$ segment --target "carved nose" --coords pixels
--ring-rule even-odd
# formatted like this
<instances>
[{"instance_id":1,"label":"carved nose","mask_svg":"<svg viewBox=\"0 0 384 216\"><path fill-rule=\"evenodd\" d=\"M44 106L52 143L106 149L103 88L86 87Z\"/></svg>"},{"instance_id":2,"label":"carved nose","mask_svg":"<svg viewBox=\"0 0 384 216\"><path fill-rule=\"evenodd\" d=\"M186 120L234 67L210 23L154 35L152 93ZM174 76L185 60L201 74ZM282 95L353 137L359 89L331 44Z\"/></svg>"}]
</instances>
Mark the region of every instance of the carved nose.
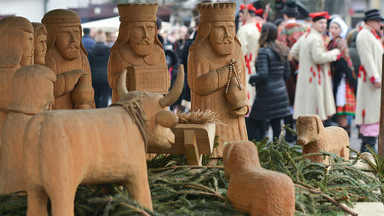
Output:
<instances>
[{"instance_id":1,"label":"carved nose","mask_svg":"<svg viewBox=\"0 0 384 216\"><path fill-rule=\"evenodd\" d=\"M305 145L306 143L307 142L303 139L297 139L297 144L301 145Z\"/></svg>"}]
</instances>

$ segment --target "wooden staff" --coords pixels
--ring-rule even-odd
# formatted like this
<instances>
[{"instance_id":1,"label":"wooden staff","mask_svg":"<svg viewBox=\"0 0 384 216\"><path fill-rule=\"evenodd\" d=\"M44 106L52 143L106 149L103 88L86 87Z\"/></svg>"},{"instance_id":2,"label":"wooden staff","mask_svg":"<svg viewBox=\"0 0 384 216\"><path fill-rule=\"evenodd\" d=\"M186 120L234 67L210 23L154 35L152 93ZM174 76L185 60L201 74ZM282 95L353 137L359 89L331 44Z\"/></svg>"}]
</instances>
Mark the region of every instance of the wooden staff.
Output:
<instances>
[{"instance_id":1,"label":"wooden staff","mask_svg":"<svg viewBox=\"0 0 384 216\"><path fill-rule=\"evenodd\" d=\"M384 53L382 56L382 75L381 85L382 83L381 90L381 97L380 116L380 128L379 133L378 148L378 152L381 157L383 157L384 155L384 117L384 97L383 99L384 91L384 78L383 74L384 68Z\"/></svg>"}]
</instances>

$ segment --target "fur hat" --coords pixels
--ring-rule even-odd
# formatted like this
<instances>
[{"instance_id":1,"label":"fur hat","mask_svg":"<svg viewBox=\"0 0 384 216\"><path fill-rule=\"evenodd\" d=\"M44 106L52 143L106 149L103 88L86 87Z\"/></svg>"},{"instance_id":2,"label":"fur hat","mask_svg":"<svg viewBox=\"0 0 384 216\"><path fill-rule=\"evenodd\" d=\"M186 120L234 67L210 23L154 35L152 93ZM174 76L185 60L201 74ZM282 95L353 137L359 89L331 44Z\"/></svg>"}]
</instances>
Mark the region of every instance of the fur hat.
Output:
<instances>
[{"instance_id":1,"label":"fur hat","mask_svg":"<svg viewBox=\"0 0 384 216\"><path fill-rule=\"evenodd\" d=\"M380 16L380 13L378 9L372 9L367 11L363 14L365 15L364 17L364 21L375 20L379 20L383 21L384 19L384 18Z\"/></svg>"}]
</instances>

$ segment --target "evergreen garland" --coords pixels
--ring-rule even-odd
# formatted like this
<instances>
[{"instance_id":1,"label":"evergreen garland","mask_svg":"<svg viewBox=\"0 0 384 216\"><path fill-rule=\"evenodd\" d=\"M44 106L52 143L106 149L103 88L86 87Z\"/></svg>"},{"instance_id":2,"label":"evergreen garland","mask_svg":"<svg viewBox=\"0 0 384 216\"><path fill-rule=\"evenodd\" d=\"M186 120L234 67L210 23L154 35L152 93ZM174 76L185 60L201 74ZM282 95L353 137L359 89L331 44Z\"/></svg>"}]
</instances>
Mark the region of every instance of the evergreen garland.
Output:
<instances>
[{"instance_id":1,"label":"evergreen garland","mask_svg":"<svg viewBox=\"0 0 384 216\"><path fill-rule=\"evenodd\" d=\"M117 185L79 186L76 194L75 205L75 214L80 216L91 215L99 216L146 215L243 215L233 209L226 195L227 191L228 181L224 176L224 170L222 166L201 166L203 167L185 165L186 161L185 155L158 155L152 160L148 162L148 173L154 211L150 211L139 206L128 194L126 189ZM284 173L291 177L295 184L296 198L296 215L339 215L348 212L353 215L349 208L353 206L353 202L383 202L384 159L373 153L374 161L371 161L366 157L351 148L351 152L355 152L356 156L347 161L336 155L323 152L318 154L331 157L329 166L319 163L314 163L301 154L301 146L294 145L290 146L281 136L273 142L266 139L255 144L258 148L261 167ZM24 192L20 192L0 196L0 215L25 215L27 206L26 196ZM369 170L361 170L354 165L359 160L369 165ZM367 172L373 172L374 176L368 175ZM339 204L344 202L348 207ZM205 164L208 162L207 157L205 157Z\"/></svg>"}]
</instances>

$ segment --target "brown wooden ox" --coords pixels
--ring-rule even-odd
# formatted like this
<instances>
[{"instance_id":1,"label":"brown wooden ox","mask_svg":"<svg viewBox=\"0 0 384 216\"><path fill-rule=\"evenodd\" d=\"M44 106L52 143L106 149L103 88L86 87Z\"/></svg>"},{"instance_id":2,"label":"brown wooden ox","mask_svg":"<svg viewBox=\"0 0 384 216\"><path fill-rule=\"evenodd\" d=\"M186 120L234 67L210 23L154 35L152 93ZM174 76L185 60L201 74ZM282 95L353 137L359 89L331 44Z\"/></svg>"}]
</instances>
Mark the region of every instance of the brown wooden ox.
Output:
<instances>
[{"instance_id":1,"label":"brown wooden ox","mask_svg":"<svg viewBox=\"0 0 384 216\"><path fill-rule=\"evenodd\" d=\"M24 139L24 174L28 197L28 206L27 215L31 216L40 215L47 215L47 199L50 198L52 205L52 216L67 216L74 215L74 200L77 187L81 184L95 184L116 183L121 184L128 189L129 195L146 208L152 209L151 197L148 183L146 159L145 154L147 145L161 146L165 148L170 147L175 138L170 129L177 124L177 116L168 110L168 106L178 99L182 89L184 80L184 72L181 65L176 82L169 94L165 96L157 93L143 92L128 92L125 85L126 75L126 70L124 70L119 80L118 90L120 99L117 105L102 109L90 110L64 110L48 111L37 115L31 119L26 128Z\"/></svg>"}]
</instances>

